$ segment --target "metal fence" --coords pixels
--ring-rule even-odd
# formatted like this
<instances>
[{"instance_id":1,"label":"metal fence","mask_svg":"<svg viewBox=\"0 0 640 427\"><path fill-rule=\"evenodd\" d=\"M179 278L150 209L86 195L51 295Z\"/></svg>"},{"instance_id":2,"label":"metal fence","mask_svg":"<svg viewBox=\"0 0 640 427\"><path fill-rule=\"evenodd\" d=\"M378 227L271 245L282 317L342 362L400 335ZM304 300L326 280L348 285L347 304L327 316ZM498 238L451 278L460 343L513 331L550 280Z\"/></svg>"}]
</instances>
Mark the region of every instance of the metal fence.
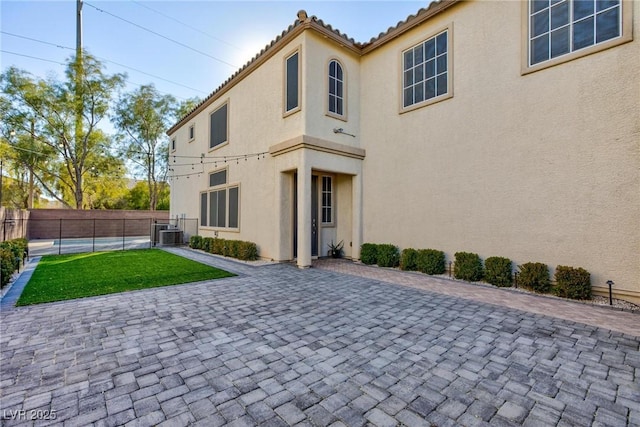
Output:
<instances>
[{"instance_id":1,"label":"metal fence","mask_svg":"<svg viewBox=\"0 0 640 427\"><path fill-rule=\"evenodd\" d=\"M50 254L57 254L150 248L164 243L159 238L163 230L171 230L179 233L180 239L167 242L163 244L181 245L188 241L190 235L197 233L197 220L181 218L173 220L168 223L161 223L152 218L142 219L134 219L121 218L117 219L55 219L29 220L29 250L31 256Z\"/></svg>"}]
</instances>

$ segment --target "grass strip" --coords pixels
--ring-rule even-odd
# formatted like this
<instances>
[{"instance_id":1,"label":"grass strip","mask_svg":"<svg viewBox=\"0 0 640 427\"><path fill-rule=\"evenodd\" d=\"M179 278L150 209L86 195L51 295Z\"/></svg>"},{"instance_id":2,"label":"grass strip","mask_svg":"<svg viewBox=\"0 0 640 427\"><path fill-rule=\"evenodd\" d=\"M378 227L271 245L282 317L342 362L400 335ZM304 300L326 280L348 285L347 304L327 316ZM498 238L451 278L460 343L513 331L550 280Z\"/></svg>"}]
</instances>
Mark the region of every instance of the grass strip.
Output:
<instances>
[{"instance_id":1,"label":"grass strip","mask_svg":"<svg viewBox=\"0 0 640 427\"><path fill-rule=\"evenodd\" d=\"M77 254L43 256L17 302L18 306L66 300L164 286L236 276L231 273L184 258L158 249L143 249L122 251L81 253Z\"/></svg>"}]
</instances>

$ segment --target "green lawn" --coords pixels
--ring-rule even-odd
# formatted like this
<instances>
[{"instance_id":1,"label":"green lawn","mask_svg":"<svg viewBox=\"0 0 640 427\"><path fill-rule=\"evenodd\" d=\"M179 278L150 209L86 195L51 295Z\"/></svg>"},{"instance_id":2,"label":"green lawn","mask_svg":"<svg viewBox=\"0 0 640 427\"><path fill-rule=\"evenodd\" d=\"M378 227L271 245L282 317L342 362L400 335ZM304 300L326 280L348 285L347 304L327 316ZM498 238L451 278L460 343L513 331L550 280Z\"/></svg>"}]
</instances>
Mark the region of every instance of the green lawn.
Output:
<instances>
[{"instance_id":1,"label":"green lawn","mask_svg":"<svg viewBox=\"0 0 640 427\"><path fill-rule=\"evenodd\" d=\"M19 306L72 299L148 288L186 283L234 276L234 274L156 249L135 250L43 256L17 303Z\"/></svg>"}]
</instances>

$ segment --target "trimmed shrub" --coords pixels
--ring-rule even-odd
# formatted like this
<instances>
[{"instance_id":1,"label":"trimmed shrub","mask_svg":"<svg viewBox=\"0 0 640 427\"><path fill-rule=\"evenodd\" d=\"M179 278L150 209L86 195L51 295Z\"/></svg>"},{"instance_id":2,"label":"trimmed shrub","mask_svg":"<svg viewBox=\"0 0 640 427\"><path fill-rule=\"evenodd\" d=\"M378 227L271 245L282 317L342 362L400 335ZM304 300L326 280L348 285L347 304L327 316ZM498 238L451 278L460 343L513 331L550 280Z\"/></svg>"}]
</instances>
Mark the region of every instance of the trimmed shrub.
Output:
<instances>
[{"instance_id":1,"label":"trimmed shrub","mask_svg":"<svg viewBox=\"0 0 640 427\"><path fill-rule=\"evenodd\" d=\"M394 245L390 244L379 244L377 248L377 262L378 266L383 267L395 267L399 265L400 259L400 255L398 247Z\"/></svg>"},{"instance_id":2,"label":"trimmed shrub","mask_svg":"<svg viewBox=\"0 0 640 427\"><path fill-rule=\"evenodd\" d=\"M198 235L192 235L191 237L190 235L189 246L193 249L202 249L203 239L203 237Z\"/></svg>"},{"instance_id":3,"label":"trimmed shrub","mask_svg":"<svg viewBox=\"0 0 640 427\"><path fill-rule=\"evenodd\" d=\"M478 254L465 252L455 252L454 274L454 278L469 281L478 281L483 279L483 269L482 262Z\"/></svg>"},{"instance_id":4,"label":"trimmed shrub","mask_svg":"<svg viewBox=\"0 0 640 427\"><path fill-rule=\"evenodd\" d=\"M239 241L233 240L224 240L224 250L223 255L229 257L238 258L238 245Z\"/></svg>"},{"instance_id":5,"label":"trimmed shrub","mask_svg":"<svg viewBox=\"0 0 640 427\"><path fill-rule=\"evenodd\" d=\"M567 266L562 266L558 265L554 274L556 284L553 290L556 295L562 297L581 300L584 299L590 299L592 292L590 278L590 273L582 268L575 268Z\"/></svg>"},{"instance_id":6,"label":"trimmed shrub","mask_svg":"<svg viewBox=\"0 0 640 427\"><path fill-rule=\"evenodd\" d=\"M201 249L207 252L211 253L212 251L213 243L214 239L211 237L204 237L202 240L202 242Z\"/></svg>"},{"instance_id":7,"label":"trimmed shrub","mask_svg":"<svg viewBox=\"0 0 640 427\"><path fill-rule=\"evenodd\" d=\"M519 284L526 288L530 289L537 292L544 293L549 292L551 288L551 284L547 265L543 263L536 263L530 262L519 266L520 271L518 280Z\"/></svg>"},{"instance_id":8,"label":"trimmed shrub","mask_svg":"<svg viewBox=\"0 0 640 427\"><path fill-rule=\"evenodd\" d=\"M15 258L11 250L5 247L0 249L0 288L6 286L9 282L15 270L14 266L15 262Z\"/></svg>"},{"instance_id":9,"label":"trimmed shrub","mask_svg":"<svg viewBox=\"0 0 640 427\"><path fill-rule=\"evenodd\" d=\"M445 255L443 251L432 249L423 249L417 251L417 258L416 262L418 271L431 275L444 274L446 270L445 263Z\"/></svg>"},{"instance_id":10,"label":"trimmed shrub","mask_svg":"<svg viewBox=\"0 0 640 427\"><path fill-rule=\"evenodd\" d=\"M224 255L225 251L225 240L220 238L214 238L212 243L211 252L212 253L218 255Z\"/></svg>"},{"instance_id":11,"label":"trimmed shrub","mask_svg":"<svg viewBox=\"0 0 640 427\"><path fill-rule=\"evenodd\" d=\"M378 245L370 243L364 243L361 247L361 251L360 258L363 263L369 265L376 264L378 259L377 254Z\"/></svg>"},{"instance_id":12,"label":"trimmed shrub","mask_svg":"<svg viewBox=\"0 0 640 427\"><path fill-rule=\"evenodd\" d=\"M247 260L249 261L258 259L258 251L256 243L245 241L240 241L238 245L238 259L243 260Z\"/></svg>"},{"instance_id":13,"label":"trimmed shrub","mask_svg":"<svg viewBox=\"0 0 640 427\"><path fill-rule=\"evenodd\" d=\"M501 287L510 287L512 284L512 263L510 259L502 257L490 257L485 260L485 265L484 280L493 285Z\"/></svg>"},{"instance_id":14,"label":"trimmed shrub","mask_svg":"<svg viewBox=\"0 0 640 427\"><path fill-rule=\"evenodd\" d=\"M400 269L407 271L417 271L417 262L416 264L417 259L418 251L412 248L408 248L401 251L400 262Z\"/></svg>"}]
</instances>

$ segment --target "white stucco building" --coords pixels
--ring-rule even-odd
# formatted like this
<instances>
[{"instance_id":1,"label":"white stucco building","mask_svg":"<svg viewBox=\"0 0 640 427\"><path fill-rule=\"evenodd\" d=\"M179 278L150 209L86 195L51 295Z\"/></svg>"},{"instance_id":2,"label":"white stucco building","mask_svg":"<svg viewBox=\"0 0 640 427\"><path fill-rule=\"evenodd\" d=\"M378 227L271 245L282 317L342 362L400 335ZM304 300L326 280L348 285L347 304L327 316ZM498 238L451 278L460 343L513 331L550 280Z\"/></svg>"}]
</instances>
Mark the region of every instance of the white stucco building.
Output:
<instances>
[{"instance_id":1,"label":"white stucco building","mask_svg":"<svg viewBox=\"0 0 640 427\"><path fill-rule=\"evenodd\" d=\"M171 139L171 214L199 219L199 235L254 241L262 257L309 267L314 256L326 256L329 242L345 241L345 256L357 259L362 242L393 243L402 248L440 248L450 260L457 251L478 252L481 257L504 256L519 264L530 261L584 268L591 272L595 292L604 291L606 280L614 280L616 296L640 302L640 47L636 31L640 24L640 7L631 1L534 1L508 2L443 0L435 2L369 42L358 43L302 10L293 24L167 132Z\"/></svg>"}]
</instances>

